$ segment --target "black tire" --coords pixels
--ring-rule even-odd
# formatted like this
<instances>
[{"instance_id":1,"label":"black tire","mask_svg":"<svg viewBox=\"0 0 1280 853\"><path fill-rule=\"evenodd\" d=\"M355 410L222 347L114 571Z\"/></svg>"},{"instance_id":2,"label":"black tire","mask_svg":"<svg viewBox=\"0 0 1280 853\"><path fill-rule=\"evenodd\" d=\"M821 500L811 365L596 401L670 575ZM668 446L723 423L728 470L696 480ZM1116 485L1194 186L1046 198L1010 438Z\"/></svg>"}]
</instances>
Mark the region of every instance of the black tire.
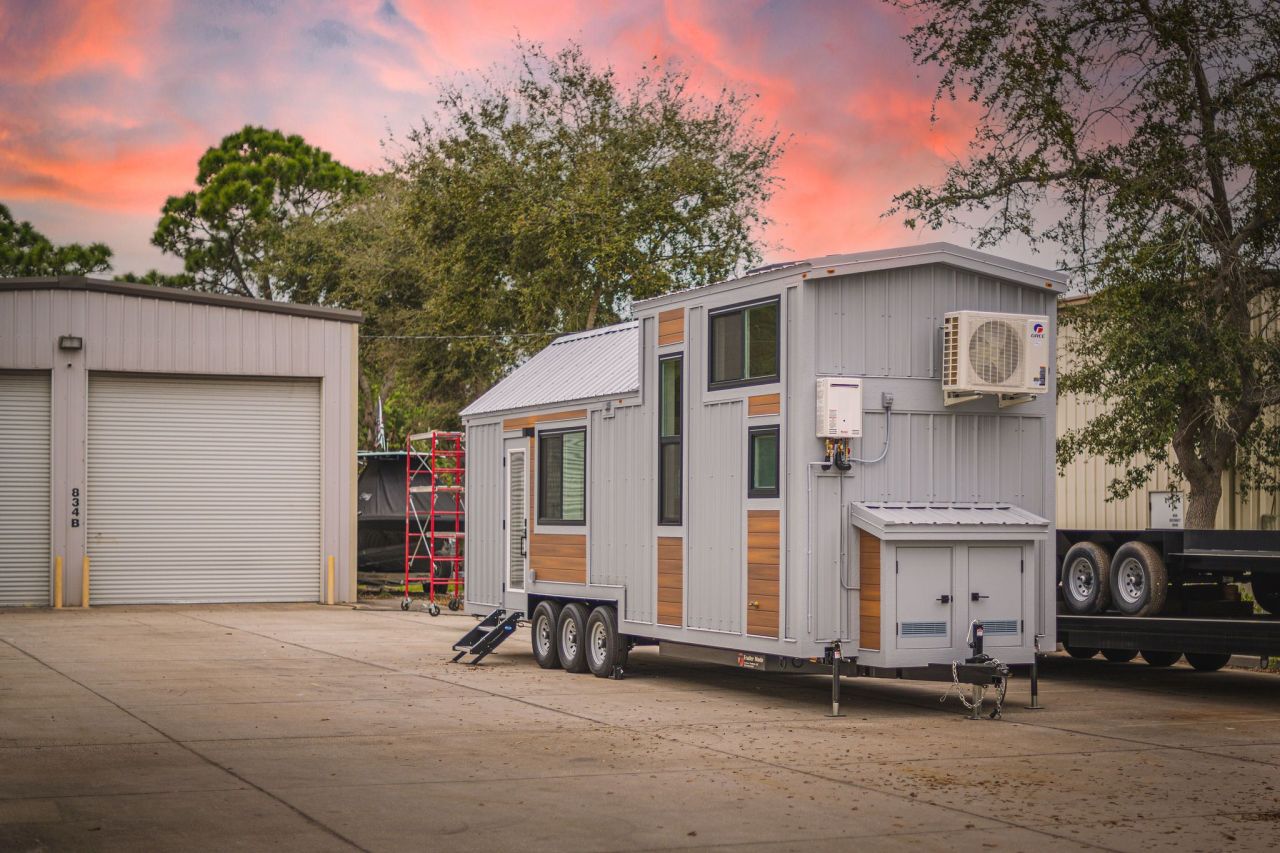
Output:
<instances>
[{"instance_id":1,"label":"black tire","mask_svg":"<svg viewBox=\"0 0 1280 853\"><path fill-rule=\"evenodd\" d=\"M1083 660L1092 658L1098 653L1098 649L1094 648L1087 648L1064 645L1064 649L1071 657Z\"/></svg>"},{"instance_id":2,"label":"black tire","mask_svg":"<svg viewBox=\"0 0 1280 853\"><path fill-rule=\"evenodd\" d=\"M589 614L585 606L576 602L564 606L560 613L557 624L557 641L558 655L561 665L565 671L573 673L584 673L588 671L586 648L586 624Z\"/></svg>"},{"instance_id":3,"label":"black tire","mask_svg":"<svg viewBox=\"0 0 1280 853\"><path fill-rule=\"evenodd\" d=\"M543 600L535 607L530 624L534 657L540 667L546 669L556 669L561 667L557 638L558 634L558 626L561 609L557 602Z\"/></svg>"},{"instance_id":4,"label":"black tire","mask_svg":"<svg viewBox=\"0 0 1280 853\"><path fill-rule=\"evenodd\" d=\"M1151 666L1163 668L1172 666L1183 656L1177 652L1153 650L1152 651L1144 650L1140 653L1145 662Z\"/></svg>"},{"instance_id":5,"label":"black tire","mask_svg":"<svg viewBox=\"0 0 1280 853\"><path fill-rule=\"evenodd\" d=\"M400 609L403 611L408 611L410 607L410 600L407 598L401 600Z\"/></svg>"},{"instance_id":6,"label":"black tire","mask_svg":"<svg viewBox=\"0 0 1280 853\"><path fill-rule=\"evenodd\" d=\"M613 676L615 666L623 666L626 658L626 640L618 633L616 616L612 607L603 605L595 608L591 613L587 623L586 638L586 653L589 670L597 677L606 678Z\"/></svg>"},{"instance_id":7,"label":"black tire","mask_svg":"<svg viewBox=\"0 0 1280 853\"><path fill-rule=\"evenodd\" d=\"M427 611L432 618L436 617L440 615L441 611L439 605L433 601L427 606Z\"/></svg>"},{"instance_id":8,"label":"black tire","mask_svg":"<svg viewBox=\"0 0 1280 853\"><path fill-rule=\"evenodd\" d=\"M1137 650L1119 649L1103 649L1102 654L1105 659L1111 662L1120 663L1126 663L1134 660L1138 654Z\"/></svg>"},{"instance_id":9,"label":"black tire","mask_svg":"<svg viewBox=\"0 0 1280 853\"><path fill-rule=\"evenodd\" d=\"M1256 602L1266 611L1270 614L1280 616L1280 575L1255 575L1251 580L1251 588Z\"/></svg>"},{"instance_id":10,"label":"black tire","mask_svg":"<svg viewBox=\"0 0 1280 853\"><path fill-rule=\"evenodd\" d=\"M1100 545L1090 542L1078 542L1069 549L1063 560L1061 579L1061 598L1068 612L1077 615L1089 615L1102 612L1109 606L1111 598L1110 580L1112 561L1111 555Z\"/></svg>"},{"instance_id":11,"label":"black tire","mask_svg":"<svg viewBox=\"0 0 1280 853\"><path fill-rule=\"evenodd\" d=\"M1168 591L1168 574L1163 560L1157 550L1149 544L1137 541L1124 543L1116 552L1112 560L1110 585L1112 605L1124 615L1144 617L1157 615L1164 609Z\"/></svg>"},{"instance_id":12,"label":"black tire","mask_svg":"<svg viewBox=\"0 0 1280 853\"><path fill-rule=\"evenodd\" d=\"M1186 653L1185 657L1187 661L1195 670L1205 672L1212 672L1220 670L1230 661L1231 654L1199 653Z\"/></svg>"}]
</instances>

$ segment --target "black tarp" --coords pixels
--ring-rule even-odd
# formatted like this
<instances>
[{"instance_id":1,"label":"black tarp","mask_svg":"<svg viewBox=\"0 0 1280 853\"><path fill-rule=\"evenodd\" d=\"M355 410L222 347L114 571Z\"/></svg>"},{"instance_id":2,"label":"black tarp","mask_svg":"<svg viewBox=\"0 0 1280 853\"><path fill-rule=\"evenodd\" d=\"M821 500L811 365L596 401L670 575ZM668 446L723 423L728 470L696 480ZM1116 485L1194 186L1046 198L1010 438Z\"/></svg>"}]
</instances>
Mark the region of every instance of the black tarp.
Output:
<instances>
[{"instance_id":1,"label":"black tarp","mask_svg":"<svg viewBox=\"0 0 1280 853\"><path fill-rule=\"evenodd\" d=\"M403 571L404 560L406 454L402 452L361 453L359 459L363 466L359 474L357 489L358 538L358 569L364 571ZM415 492L412 497L423 527L427 527L431 493ZM452 510L456 505L456 493L440 492L435 495L437 512ZM448 532L455 529L455 515L436 515L436 532ZM429 474L415 474L413 487L431 486ZM456 522L461 529L461 518Z\"/></svg>"}]
</instances>

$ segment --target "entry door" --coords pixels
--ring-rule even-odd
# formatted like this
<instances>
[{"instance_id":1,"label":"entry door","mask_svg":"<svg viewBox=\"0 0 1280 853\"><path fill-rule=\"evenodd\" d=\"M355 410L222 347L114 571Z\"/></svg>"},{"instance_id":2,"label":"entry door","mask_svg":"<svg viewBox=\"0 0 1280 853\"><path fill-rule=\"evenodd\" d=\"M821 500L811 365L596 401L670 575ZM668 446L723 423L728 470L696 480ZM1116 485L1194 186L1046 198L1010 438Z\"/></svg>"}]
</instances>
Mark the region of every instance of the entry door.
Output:
<instances>
[{"instance_id":1,"label":"entry door","mask_svg":"<svg viewBox=\"0 0 1280 853\"><path fill-rule=\"evenodd\" d=\"M513 591L524 591L528 564L528 542L529 534L528 511L528 473L527 468L528 450L522 449L508 449L506 463L507 479L507 589Z\"/></svg>"},{"instance_id":2,"label":"entry door","mask_svg":"<svg viewBox=\"0 0 1280 853\"><path fill-rule=\"evenodd\" d=\"M984 646L1022 646L1024 588L1023 549L1017 546L991 546L968 548L969 578L969 619L984 622Z\"/></svg>"},{"instance_id":3,"label":"entry door","mask_svg":"<svg viewBox=\"0 0 1280 853\"><path fill-rule=\"evenodd\" d=\"M953 552L950 547L897 547L896 552L896 589L897 643L899 648L948 648L952 645L951 636L952 617L954 605Z\"/></svg>"}]
</instances>

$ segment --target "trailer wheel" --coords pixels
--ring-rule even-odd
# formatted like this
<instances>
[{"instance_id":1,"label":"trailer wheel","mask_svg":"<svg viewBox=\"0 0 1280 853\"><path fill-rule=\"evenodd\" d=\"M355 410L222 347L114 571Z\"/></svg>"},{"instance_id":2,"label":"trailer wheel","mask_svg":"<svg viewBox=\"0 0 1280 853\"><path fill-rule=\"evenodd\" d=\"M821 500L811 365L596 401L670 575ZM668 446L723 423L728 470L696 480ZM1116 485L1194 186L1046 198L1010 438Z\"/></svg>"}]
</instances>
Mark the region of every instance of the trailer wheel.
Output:
<instances>
[{"instance_id":1,"label":"trailer wheel","mask_svg":"<svg viewBox=\"0 0 1280 853\"><path fill-rule=\"evenodd\" d=\"M1255 600L1260 606L1270 614L1280 616L1280 575L1255 575L1251 579L1251 586Z\"/></svg>"},{"instance_id":2,"label":"trailer wheel","mask_svg":"<svg viewBox=\"0 0 1280 853\"><path fill-rule=\"evenodd\" d=\"M1103 658L1111 662L1124 663L1134 660L1138 653L1136 650L1122 649L1102 649Z\"/></svg>"},{"instance_id":3,"label":"trailer wheel","mask_svg":"<svg viewBox=\"0 0 1280 853\"><path fill-rule=\"evenodd\" d=\"M1168 574L1163 560L1157 550L1149 544L1137 541L1124 543L1117 551L1112 561L1111 582L1111 596L1113 605L1124 615L1144 617L1157 615L1164 607L1168 590Z\"/></svg>"},{"instance_id":4,"label":"trailer wheel","mask_svg":"<svg viewBox=\"0 0 1280 853\"><path fill-rule=\"evenodd\" d=\"M1072 546L1064 556L1061 580L1061 593L1064 604L1070 613L1078 615L1089 615L1098 613L1106 609L1111 599L1110 580L1112 561L1110 554L1101 546L1092 542L1079 542Z\"/></svg>"},{"instance_id":5,"label":"trailer wheel","mask_svg":"<svg viewBox=\"0 0 1280 853\"><path fill-rule=\"evenodd\" d=\"M1072 658L1084 660L1093 658L1098 653L1098 649L1094 648L1078 647L1064 644L1064 649Z\"/></svg>"},{"instance_id":6,"label":"trailer wheel","mask_svg":"<svg viewBox=\"0 0 1280 853\"><path fill-rule=\"evenodd\" d=\"M1145 662L1151 666L1156 667L1168 667L1173 665L1183 656L1177 652L1154 650L1143 650L1140 653Z\"/></svg>"},{"instance_id":7,"label":"trailer wheel","mask_svg":"<svg viewBox=\"0 0 1280 853\"><path fill-rule=\"evenodd\" d=\"M616 617L612 607L604 605L595 608L591 613L587 623L586 638L587 660L590 671L597 677L606 678L613 676L615 666L620 666L626 661L625 640L618 634Z\"/></svg>"},{"instance_id":8,"label":"trailer wheel","mask_svg":"<svg viewBox=\"0 0 1280 853\"><path fill-rule=\"evenodd\" d=\"M1230 661L1230 654L1198 653L1186 653L1185 657L1188 663L1197 671L1208 672L1218 671Z\"/></svg>"},{"instance_id":9,"label":"trailer wheel","mask_svg":"<svg viewBox=\"0 0 1280 853\"><path fill-rule=\"evenodd\" d=\"M558 653L561 665L568 673L584 673L588 671L586 648L586 624L588 617L588 611L584 605L574 602L563 607L558 618L557 631Z\"/></svg>"},{"instance_id":10,"label":"trailer wheel","mask_svg":"<svg viewBox=\"0 0 1280 853\"><path fill-rule=\"evenodd\" d=\"M535 660L542 669L555 669L560 667L560 662L557 639L558 634L557 629L560 613L560 607L556 602L544 600L535 607L531 622L532 643Z\"/></svg>"}]
</instances>

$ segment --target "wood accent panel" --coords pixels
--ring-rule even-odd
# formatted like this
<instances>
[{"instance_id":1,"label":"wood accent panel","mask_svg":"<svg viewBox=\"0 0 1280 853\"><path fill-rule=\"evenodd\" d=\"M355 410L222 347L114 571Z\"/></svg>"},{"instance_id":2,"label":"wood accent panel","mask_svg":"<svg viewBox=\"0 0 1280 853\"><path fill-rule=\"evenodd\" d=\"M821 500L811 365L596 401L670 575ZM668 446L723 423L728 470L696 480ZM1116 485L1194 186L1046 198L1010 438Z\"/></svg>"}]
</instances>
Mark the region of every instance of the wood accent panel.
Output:
<instances>
[{"instance_id":1,"label":"wood accent panel","mask_svg":"<svg viewBox=\"0 0 1280 853\"><path fill-rule=\"evenodd\" d=\"M503 424L504 431L519 431L527 427L533 426L538 423L560 421L586 418L588 413L586 409L578 410L534 414L515 418L504 419Z\"/></svg>"},{"instance_id":2,"label":"wood accent panel","mask_svg":"<svg viewBox=\"0 0 1280 853\"><path fill-rule=\"evenodd\" d=\"M748 514L747 584L747 634L775 637L779 636L780 614L780 510L750 510Z\"/></svg>"},{"instance_id":3,"label":"wood accent panel","mask_svg":"<svg viewBox=\"0 0 1280 853\"><path fill-rule=\"evenodd\" d=\"M676 308L658 313L659 322L658 341L659 346L684 343L684 322L685 312L683 308Z\"/></svg>"},{"instance_id":4,"label":"wood accent panel","mask_svg":"<svg viewBox=\"0 0 1280 853\"><path fill-rule=\"evenodd\" d=\"M529 564L535 575L536 581L543 581L585 584L587 580L587 545L586 536L581 534L557 534L535 533L530 537L530 548Z\"/></svg>"},{"instance_id":5,"label":"wood accent panel","mask_svg":"<svg viewBox=\"0 0 1280 853\"><path fill-rule=\"evenodd\" d=\"M767 415L780 415L780 393L748 396L748 417Z\"/></svg>"},{"instance_id":6,"label":"wood accent panel","mask_svg":"<svg viewBox=\"0 0 1280 853\"><path fill-rule=\"evenodd\" d=\"M874 650L881 649L881 540L865 531L859 530L860 614L860 630L859 647Z\"/></svg>"},{"instance_id":7,"label":"wood accent panel","mask_svg":"<svg viewBox=\"0 0 1280 853\"><path fill-rule=\"evenodd\" d=\"M658 571L658 615L657 620L658 624L683 626L683 539L678 537L657 537Z\"/></svg>"}]
</instances>

